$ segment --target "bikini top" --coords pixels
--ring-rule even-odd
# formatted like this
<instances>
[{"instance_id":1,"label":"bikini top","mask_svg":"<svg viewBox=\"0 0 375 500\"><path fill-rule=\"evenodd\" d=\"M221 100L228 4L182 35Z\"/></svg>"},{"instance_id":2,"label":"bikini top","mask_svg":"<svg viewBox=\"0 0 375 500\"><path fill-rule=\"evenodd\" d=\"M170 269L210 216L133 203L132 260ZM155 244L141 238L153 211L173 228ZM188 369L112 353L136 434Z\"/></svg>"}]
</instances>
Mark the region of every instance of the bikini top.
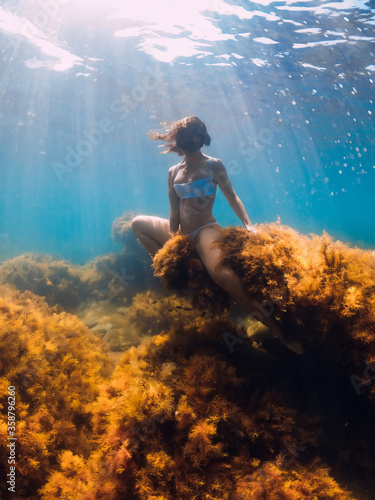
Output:
<instances>
[{"instance_id":1,"label":"bikini top","mask_svg":"<svg viewBox=\"0 0 375 500\"><path fill-rule=\"evenodd\" d=\"M174 186L177 196L181 199L193 198L211 195L214 195L216 192L216 187L212 175L212 159L210 159L210 167L211 173L210 177L189 182L185 183L178 184L174 184Z\"/></svg>"}]
</instances>

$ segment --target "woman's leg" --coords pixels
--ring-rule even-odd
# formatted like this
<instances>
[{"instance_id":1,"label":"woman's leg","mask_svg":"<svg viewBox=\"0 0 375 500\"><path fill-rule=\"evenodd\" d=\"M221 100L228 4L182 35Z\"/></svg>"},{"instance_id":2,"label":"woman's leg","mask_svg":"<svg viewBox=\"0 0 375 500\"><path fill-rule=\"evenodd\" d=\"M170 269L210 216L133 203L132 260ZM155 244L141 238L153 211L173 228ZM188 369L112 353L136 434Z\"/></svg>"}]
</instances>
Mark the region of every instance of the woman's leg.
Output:
<instances>
[{"instance_id":1,"label":"woman's leg","mask_svg":"<svg viewBox=\"0 0 375 500\"><path fill-rule=\"evenodd\" d=\"M136 216L132 221L132 229L138 239L153 257L157 252L166 242L171 237L170 230L169 220L158 217L150 216Z\"/></svg>"},{"instance_id":2,"label":"woman's leg","mask_svg":"<svg viewBox=\"0 0 375 500\"><path fill-rule=\"evenodd\" d=\"M256 301L251 299L244 291L239 276L233 271L226 267L217 267L221 254L221 250L216 247L212 248L212 244L218 236L218 232L214 229L209 227L201 230L197 236L197 250L206 268L214 282L226 291L237 304L246 312L254 317L266 326L275 334L276 334L285 345L292 350L300 354L302 350L299 344L292 342L286 342L282 331L279 324L273 315L273 306L269 311Z\"/></svg>"}]
</instances>

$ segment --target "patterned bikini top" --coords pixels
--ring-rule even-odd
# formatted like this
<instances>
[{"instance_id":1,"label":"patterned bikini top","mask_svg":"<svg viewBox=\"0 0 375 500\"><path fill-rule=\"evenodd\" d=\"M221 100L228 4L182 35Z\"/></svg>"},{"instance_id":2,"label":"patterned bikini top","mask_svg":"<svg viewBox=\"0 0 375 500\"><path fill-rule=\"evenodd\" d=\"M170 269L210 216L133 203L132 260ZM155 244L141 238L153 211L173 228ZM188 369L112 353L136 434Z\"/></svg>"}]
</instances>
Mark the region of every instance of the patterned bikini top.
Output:
<instances>
[{"instance_id":1,"label":"patterned bikini top","mask_svg":"<svg viewBox=\"0 0 375 500\"><path fill-rule=\"evenodd\" d=\"M216 194L216 187L212 175L212 159L210 159L210 169L211 173L210 177L189 182L185 183L178 184L174 184L175 191L178 197L181 199L193 198L205 196L214 195Z\"/></svg>"}]
</instances>

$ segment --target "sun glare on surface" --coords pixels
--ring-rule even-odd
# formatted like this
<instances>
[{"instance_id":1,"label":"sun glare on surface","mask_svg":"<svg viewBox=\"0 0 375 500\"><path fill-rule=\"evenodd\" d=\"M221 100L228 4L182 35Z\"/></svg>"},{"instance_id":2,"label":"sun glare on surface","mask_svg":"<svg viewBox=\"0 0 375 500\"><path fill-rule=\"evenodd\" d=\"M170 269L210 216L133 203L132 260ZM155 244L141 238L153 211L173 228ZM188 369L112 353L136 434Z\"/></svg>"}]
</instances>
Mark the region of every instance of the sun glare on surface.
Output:
<instances>
[{"instance_id":1,"label":"sun glare on surface","mask_svg":"<svg viewBox=\"0 0 375 500\"><path fill-rule=\"evenodd\" d=\"M191 0L187 2L178 2L174 0L137 0L133 2L124 2L124 0L50 0L45 4L37 3L31 0L23 0L22 8L17 12L0 7L0 30L19 36L40 50L41 54L25 61L27 67L35 69L44 67L58 71L66 71L74 67L78 68L83 65L83 55L72 53L64 42L59 40L59 34L67 24L74 24L78 28L91 29L93 25L102 24L113 33L115 38L132 38L137 49L146 53L160 61L172 63L179 57L204 57L210 53L213 45L234 38L232 34L224 33L215 21L216 16L235 15L241 19L251 19L254 14L242 7L228 4L225 0ZM228 64L222 61L216 61L217 64Z\"/></svg>"},{"instance_id":2,"label":"sun glare on surface","mask_svg":"<svg viewBox=\"0 0 375 500\"><path fill-rule=\"evenodd\" d=\"M118 38L138 38L137 47L160 61L172 63L177 57L203 56L207 54L208 45L233 38L233 35L223 34L213 21L211 13L222 15L236 14L239 18L251 17L251 13L240 7L227 4L224 0L191 0L187 2L180 2L169 0L140 0L124 5L123 0L77 0L69 3L69 8L78 12L83 23L85 18L85 12L97 8L107 23L115 23L114 36Z\"/></svg>"},{"instance_id":3,"label":"sun glare on surface","mask_svg":"<svg viewBox=\"0 0 375 500\"><path fill-rule=\"evenodd\" d=\"M182 24L186 23L186 18L189 19L204 11L210 10L223 13L223 9L227 10L232 7L223 0L190 0L188 3L169 0L139 0L132 2L125 2L122 0L73 0L68 2L70 8L85 6L90 9L95 8L102 10L104 9L111 12L110 17L118 17L157 23L162 19ZM63 0L56 0L62 3Z\"/></svg>"}]
</instances>

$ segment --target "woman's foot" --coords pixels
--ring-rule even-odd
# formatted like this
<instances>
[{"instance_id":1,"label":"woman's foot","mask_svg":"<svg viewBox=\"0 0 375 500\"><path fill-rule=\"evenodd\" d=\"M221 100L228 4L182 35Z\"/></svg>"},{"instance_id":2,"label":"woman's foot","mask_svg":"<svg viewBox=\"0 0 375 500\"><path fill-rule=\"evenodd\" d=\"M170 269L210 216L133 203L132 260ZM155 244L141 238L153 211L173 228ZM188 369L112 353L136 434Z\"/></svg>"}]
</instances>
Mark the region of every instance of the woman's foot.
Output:
<instances>
[{"instance_id":1,"label":"woman's foot","mask_svg":"<svg viewBox=\"0 0 375 500\"><path fill-rule=\"evenodd\" d=\"M279 327L276 329L272 329L272 330L285 346L290 350L299 355L303 354L303 350L302 346L299 342L291 340L286 339L284 334Z\"/></svg>"}]
</instances>

